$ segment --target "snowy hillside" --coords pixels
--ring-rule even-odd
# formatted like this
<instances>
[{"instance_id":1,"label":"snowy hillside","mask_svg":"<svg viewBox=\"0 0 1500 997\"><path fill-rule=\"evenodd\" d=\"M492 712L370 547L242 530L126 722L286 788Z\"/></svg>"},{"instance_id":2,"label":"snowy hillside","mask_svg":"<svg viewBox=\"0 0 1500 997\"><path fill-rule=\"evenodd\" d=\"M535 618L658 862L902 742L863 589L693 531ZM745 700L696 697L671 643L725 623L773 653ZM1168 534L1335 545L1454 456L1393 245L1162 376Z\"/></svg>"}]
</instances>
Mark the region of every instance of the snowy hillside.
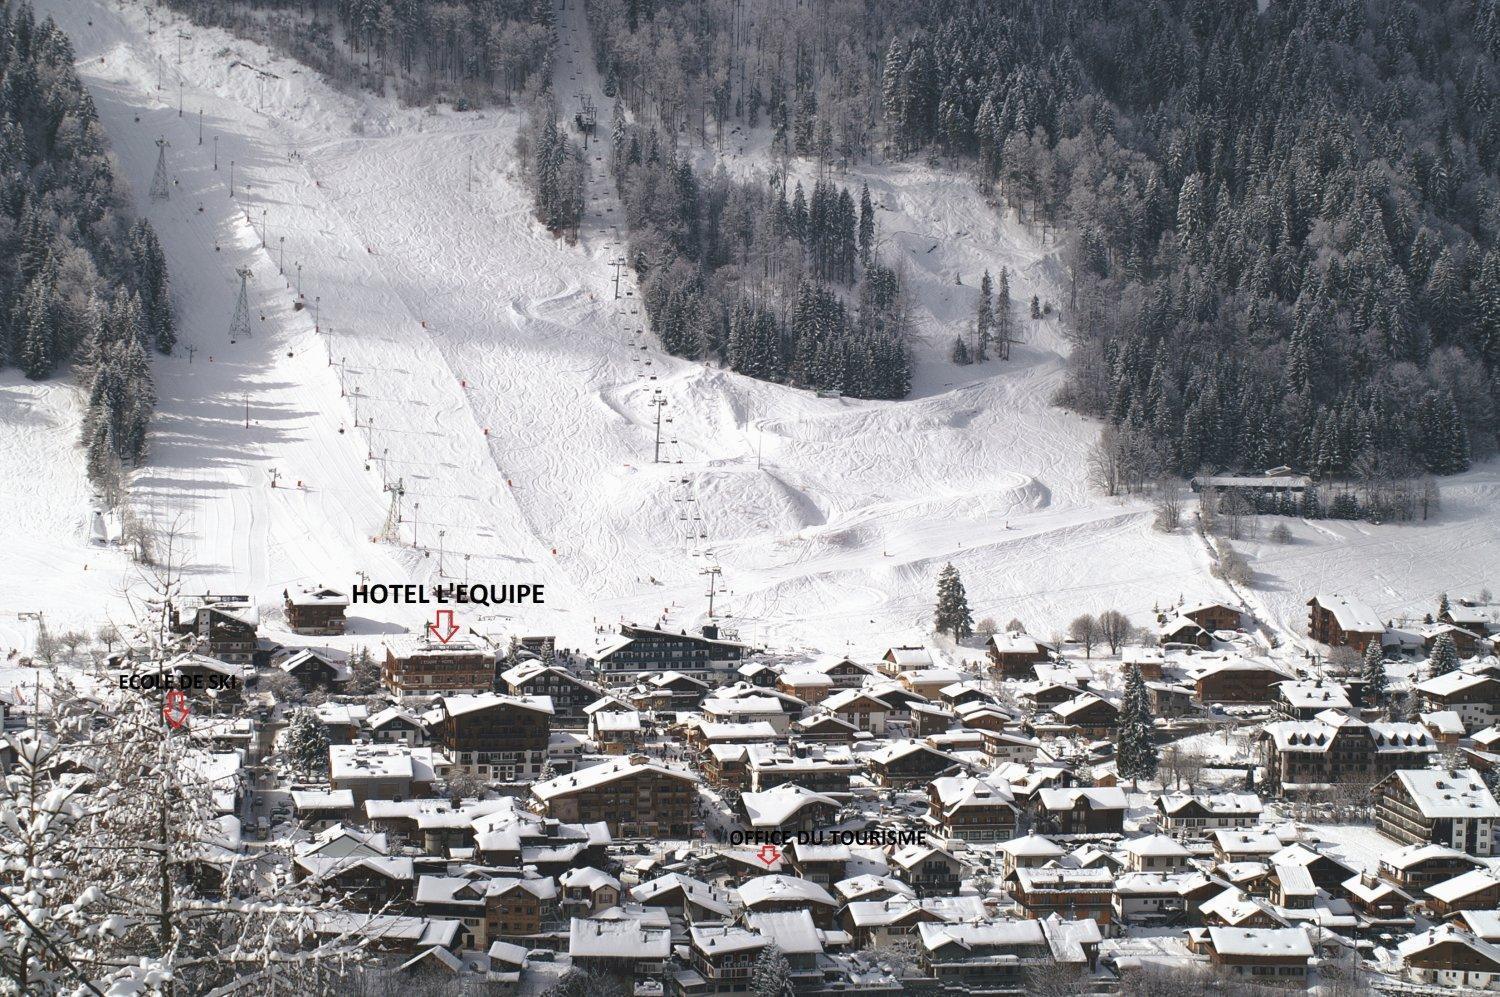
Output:
<instances>
[{"instance_id":1,"label":"snowy hillside","mask_svg":"<svg viewBox=\"0 0 1500 997\"><path fill-rule=\"evenodd\" d=\"M591 643L593 627L625 619L693 627L706 611L704 566L722 565L730 623L747 639L867 653L927 633L935 573L949 559L961 567L975 613L1049 632L1079 613L1118 607L1141 623L1154 602L1224 594L1199 539L1154 533L1144 505L1100 498L1085 485L1084 456L1095 427L1050 405L1066 347L1054 323L1022 320L1028 338L1009 363L955 369L945 358L954 333L969 320L980 271L1010 268L1014 300L1057 299L1051 248L988 208L966 181L915 165L875 166L840 180L871 183L887 253L904 261L922 330L913 398L895 403L824 398L667 357L652 347L633 297L613 298L618 202L598 161L580 245L555 241L532 220L513 164L518 112L434 113L335 90L254 44L180 23L148 33L144 9L92 0L38 0L68 32L139 209L152 220L168 253L185 348L156 365L160 397L149 466L136 477L136 502L181 535L193 591L248 592L270 606L287 584L438 579L547 584L548 606L516 620L520 630L558 632L567 646ZM1492 467L1451 484L1442 522L1431 526L1297 525L1295 546L1256 550L1263 610L1292 625L1309 588L1341 588L1388 612L1443 588L1479 587L1500 541L1494 510L1500 476ZM39 484L4 525L6 547L22 551L21 571L5 573L0 603L67 617L94 603L121 614L122 557L90 547L67 388L5 380L0 474ZM559 94L598 90L579 4L565 11L557 69ZM418 608L355 607L353 629L369 634L431 618ZM252 338L229 342L240 268L249 269ZM160 136L169 140L170 200L146 200ZM405 485L399 542L374 542L391 505L385 482ZM666 463L653 465L654 391L667 398ZM462 621L511 629L503 609ZM728 165L747 172L765 164L754 148ZM27 638L8 613L0 637L10 644Z\"/></svg>"}]
</instances>

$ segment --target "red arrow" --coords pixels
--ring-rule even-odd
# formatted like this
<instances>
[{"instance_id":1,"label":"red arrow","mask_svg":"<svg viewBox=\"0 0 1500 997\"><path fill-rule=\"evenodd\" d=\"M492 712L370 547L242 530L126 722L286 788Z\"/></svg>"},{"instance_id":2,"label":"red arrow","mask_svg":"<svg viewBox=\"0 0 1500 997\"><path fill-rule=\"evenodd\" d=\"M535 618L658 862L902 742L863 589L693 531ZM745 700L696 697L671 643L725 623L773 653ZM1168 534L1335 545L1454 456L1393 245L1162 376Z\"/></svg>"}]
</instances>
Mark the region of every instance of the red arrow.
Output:
<instances>
[{"instance_id":1,"label":"red arrow","mask_svg":"<svg viewBox=\"0 0 1500 997\"><path fill-rule=\"evenodd\" d=\"M460 628L453 623L453 610L437 610L435 614L435 622L427 624L427 629L435 639L444 644L450 641Z\"/></svg>"},{"instance_id":2,"label":"red arrow","mask_svg":"<svg viewBox=\"0 0 1500 997\"><path fill-rule=\"evenodd\" d=\"M755 855L768 869L774 866L781 858L781 854L780 849L773 844L769 843L764 843Z\"/></svg>"},{"instance_id":3,"label":"red arrow","mask_svg":"<svg viewBox=\"0 0 1500 997\"><path fill-rule=\"evenodd\" d=\"M183 726L187 721L189 714L189 709L184 691L178 690L173 690L167 693L166 702L163 713L168 724L175 729Z\"/></svg>"}]
</instances>

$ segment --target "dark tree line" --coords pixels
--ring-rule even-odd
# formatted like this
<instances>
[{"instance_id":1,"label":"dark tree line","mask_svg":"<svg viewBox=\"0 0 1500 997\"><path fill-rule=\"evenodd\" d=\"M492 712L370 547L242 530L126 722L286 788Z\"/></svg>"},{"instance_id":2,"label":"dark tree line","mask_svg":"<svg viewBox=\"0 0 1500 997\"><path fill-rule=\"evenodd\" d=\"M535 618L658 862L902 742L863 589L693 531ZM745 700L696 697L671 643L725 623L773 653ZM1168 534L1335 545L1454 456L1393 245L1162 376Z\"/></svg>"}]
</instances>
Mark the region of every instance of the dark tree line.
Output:
<instances>
[{"instance_id":1,"label":"dark tree line","mask_svg":"<svg viewBox=\"0 0 1500 997\"><path fill-rule=\"evenodd\" d=\"M75 72L71 43L49 18L38 25L28 4L0 9L0 257L12 265L0 270L0 361L19 367L26 376L40 381L74 360L76 375L88 390L88 406L82 432L91 480L103 488L118 480L118 467L139 461L145 455L147 427L156 398L149 360L153 351L171 352L175 336L165 256L148 221L128 219L128 193L113 175L106 141L91 99Z\"/></svg>"},{"instance_id":2,"label":"dark tree line","mask_svg":"<svg viewBox=\"0 0 1500 997\"><path fill-rule=\"evenodd\" d=\"M1456 472L1495 448L1500 360L1500 186L1498 182L1500 9L1494 1L1278 0L1260 14L1253 0L1021 0L965 0L924 9L888 43L881 97L891 138L904 150L934 148L975 161L983 179L1033 218L1063 223L1071 233L1072 325L1078 340L1062 402L1147 437L1161 473L1288 464L1334 477L1380 463L1389 475Z\"/></svg>"},{"instance_id":3,"label":"dark tree line","mask_svg":"<svg viewBox=\"0 0 1500 997\"><path fill-rule=\"evenodd\" d=\"M910 390L910 366L905 313L898 278L874 253L874 208L864 191L858 208L851 193L823 180L815 183L810 199L799 182L788 199L781 184L735 182L721 168L703 177L653 129L638 129L617 116L613 134L612 166L625 208L631 265L640 278L644 306L664 350L688 358L719 358L735 371L763 379L866 398L901 398Z\"/></svg>"},{"instance_id":4,"label":"dark tree line","mask_svg":"<svg viewBox=\"0 0 1500 997\"><path fill-rule=\"evenodd\" d=\"M834 163L866 157L879 137L900 154L923 153L971 168L1033 222L1067 231L1072 282L1067 318L1078 341L1062 402L1149 440L1154 473L1293 465L1323 475L1451 473L1494 451L1500 422L1500 272L1498 155L1500 151L1500 3L1495 0L1278 0L1261 13L1253 0L982 0L746 5L729 0L589 0L601 67L638 119L709 142L721 139L728 125L770 123L778 152Z\"/></svg>"},{"instance_id":5,"label":"dark tree line","mask_svg":"<svg viewBox=\"0 0 1500 997\"><path fill-rule=\"evenodd\" d=\"M298 0L294 3L283 0L165 0L167 5L200 24L221 27L266 43L334 80L352 83L383 93L389 81L402 99L415 103L447 98L460 108L510 99L518 93L533 90L550 75L553 11L551 0Z\"/></svg>"}]
</instances>

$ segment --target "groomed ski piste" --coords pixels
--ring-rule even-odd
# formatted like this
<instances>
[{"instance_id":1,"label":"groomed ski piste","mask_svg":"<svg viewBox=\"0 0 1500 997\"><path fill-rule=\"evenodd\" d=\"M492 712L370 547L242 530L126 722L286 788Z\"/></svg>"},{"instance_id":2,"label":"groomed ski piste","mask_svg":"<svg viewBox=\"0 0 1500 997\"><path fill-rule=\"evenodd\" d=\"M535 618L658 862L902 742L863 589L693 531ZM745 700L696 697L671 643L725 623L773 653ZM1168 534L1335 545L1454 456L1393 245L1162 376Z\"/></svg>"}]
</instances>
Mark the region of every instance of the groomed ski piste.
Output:
<instances>
[{"instance_id":1,"label":"groomed ski piste","mask_svg":"<svg viewBox=\"0 0 1500 997\"><path fill-rule=\"evenodd\" d=\"M520 111L400 108L393 99L340 91L255 43L104 0L36 0L68 33L138 211L153 222L167 251L181 335L177 354L155 362L159 401L147 464L133 476L134 506L171 534L185 571L182 591L248 594L272 611L289 585L460 581L545 584L545 607L461 612L460 624L497 632L557 633L562 646L586 647L619 620L692 629L706 620L707 566L722 567L721 621L751 643L870 656L893 644L929 641L935 574L949 560L961 570L976 617L1018 618L1040 636L1061 631L1075 614L1115 608L1146 624L1152 607L1184 597L1244 599L1260 619L1291 638L1305 621L1304 600L1321 589L1359 596L1382 614L1491 583L1500 540L1500 473L1493 462L1443 484L1443 512L1424 525L1291 522L1293 544L1244 543L1257 585L1237 594L1212 577L1210 552L1194 533L1157 534L1145 502L1102 497L1086 481L1086 455L1098 425L1051 406L1068 347L1058 322L1024 317L1031 295L1061 302L1055 246L987 204L964 177L912 162L862 167L834 179L872 187L885 256L903 267L919 326L913 395L900 403L826 398L663 355L626 280L616 301L612 261L622 253L621 212L604 162L591 150L588 211L577 246L554 238L532 219L513 151ZM0 643L27 649L42 611L53 630L129 619L142 575L118 549L96 543L77 435L78 394L63 377L37 386L8 371L0 380L0 469L12 500L0 528L8 570L0 574ZM1007 267L1024 339L1011 360L958 369L946 359L954 335L971 321L980 272ZM561 13L555 89L565 102L588 91L608 121L580 3ZM355 606L348 636L319 642L349 648L431 619L431 607ZM727 166L742 175L770 169L764 144L727 142ZM252 336L230 342L240 268L247 268ZM147 199L159 138L168 140L169 200ZM663 463L654 463L656 397L666 398ZM399 529L382 538L396 480L403 486Z\"/></svg>"}]
</instances>

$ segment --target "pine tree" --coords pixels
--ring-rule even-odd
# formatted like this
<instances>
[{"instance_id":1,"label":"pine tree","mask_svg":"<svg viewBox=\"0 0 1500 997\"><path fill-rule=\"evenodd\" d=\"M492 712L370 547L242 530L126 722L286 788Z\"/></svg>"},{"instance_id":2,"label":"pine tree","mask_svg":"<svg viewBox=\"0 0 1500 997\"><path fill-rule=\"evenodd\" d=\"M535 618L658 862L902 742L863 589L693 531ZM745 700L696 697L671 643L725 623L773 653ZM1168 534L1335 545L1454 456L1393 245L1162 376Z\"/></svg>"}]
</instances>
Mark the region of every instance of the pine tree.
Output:
<instances>
[{"instance_id":1,"label":"pine tree","mask_svg":"<svg viewBox=\"0 0 1500 997\"><path fill-rule=\"evenodd\" d=\"M323 770L328 764L329 737L326 729L311 709L301 708L294 712L283 735L283 750L300 772L309 773Z\"/></svg>"},{"instance_id":2,"label":"pine tree","mask_svg":"<svg viewBox=\"0 0 1500 997\"><path fill-rule=\"evenodd\" d=\"M967 345L962 334L957 335L952 349L950 355L952 362L958 365L968 365L972 362Z\"/></svg>"},{"instance_id":3,"label":"pine tree","mask_svg":"<svg viewBox=\"0 0 1500 997\"><path fill-rule=\"evenodd\" d=\"M1440 619L1450 611L1450 604L1446 592L1440 594L1438 604L1437 617Z\"/></svg>"},{"instance_id":4,"label":"pine tree","mask_svg":"<svg viewBox=\"0 0 1500 997\"><path fill-rule=\"evenodd\" d=\"M938 581L938 596L934 619L936 632L950 636L956 641L961 641L973 635L973 621L960 575L951 561L943 568Z\"/></svg>"},{"instance_id":5,"label":"pine tree","mask_svg":"<svg viewBox=\"0 0 1500 997\"><path fill-rule=\"evenodd\" d=\"M1435 638L1429 661L1429 677L1435 677L1455 671L1459 666L1460 661L1455 642L1450 634L1444 633Z\"/></svg>"},{"instance_id":6,"label":"pine tree","mask_svg":"<svg viewBox=\"0 0 1500 997\"><path fill-rule=\"evenodd\" d=\"M756 962L750 982L750 993L756 997L790 997L793 990L790 964L778 946L773 943L762 950Z\"/></svg>"},{"instance_id":7,"label":"pine tree","mask_svg":"<svg viewBox=\"0 0 1500 997\"><path fill-rule=\"evenodd\" d=\"M985 270L982 276L976 313L976 347L973 358L977 362L985 362L988 358L988 352L994 320L994 314L992 301L993 283L989 270Z\"/></svg>"},{"instance_id":8,"label":"pine tree","mask_svg":"<svg viewBox=\"0 0 1500 997\"><path fill-rule=\"evenodd\" d=\"M1375 705L1384 702L1386 696L1387 680L1385 671L1383 647L1378 640L1372 640L1366 650L1363 663L1363 678L1372 701Z\"/></svg>"},{"instance_id":9,"label":"pine tree","mask_svg":"<svg viewBox=\"0 0 1500 997\"><path fill-rule=\"evenodd\" d=\"M1155 775L1158 765L1158 752L1154 740L1154 729L1148 692L1138 666L1132 665L1127 676L1119 719L1116 772L1122 777L1132 779L1149 778Z\"/></svg>"},{"instance_id":10,"label":"pine tree","mask_svg":"<svg viewBox=\"0 0 1500 997\"><path fill-rule=\"evenodd\" d=\"M1038 320L1042 318L1042 311L1039 298L1035 293L1031 298L1030 307L1030 317L1034 320Z\"/></svg>"},{"instance_id":11,"label":"pine tree","mask_svg":"<svg viewBox=\"0 0 1500 997\"><path fill-rule=\"evenodd\" d=\"M858 242L860 262L866 267L870 264L874 250L875 228L875 211L867 183L861 187L858 224Z\"/></svg>"}]
</instances>

